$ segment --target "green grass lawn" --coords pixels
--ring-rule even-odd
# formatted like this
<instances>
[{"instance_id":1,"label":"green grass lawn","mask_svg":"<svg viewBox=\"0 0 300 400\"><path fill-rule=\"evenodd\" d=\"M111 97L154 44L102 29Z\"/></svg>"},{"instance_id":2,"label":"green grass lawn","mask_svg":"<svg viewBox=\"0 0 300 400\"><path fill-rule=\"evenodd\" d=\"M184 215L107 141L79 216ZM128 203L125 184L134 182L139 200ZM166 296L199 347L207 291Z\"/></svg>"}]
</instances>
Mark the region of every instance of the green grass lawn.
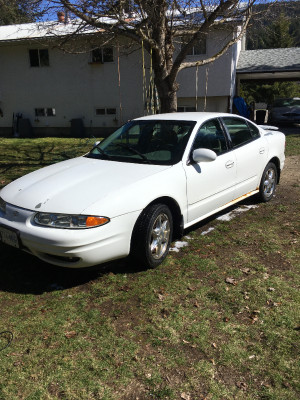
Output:
<instances>
[{"instance_id":1,"label":"green grass lawn","mask_svg":"<svg viewBox=\"0 0 300 400\"><path fill-rule=\"evenodd\" d=\"M90 150L97 139L93 138L92 139L56 138L19 139L15 138L0 138L0 188L16 178L34 170L50 164L81 155Z\"/></svg>"},{"instance_id":2,"label":"green grass lawn","mask_svg":"<svg viewBox=\"0 0 300 400\"><path fill-rule=\"evenodd\" d=\"M214 218L202 222L187 232L184 240L189 244L177 253L171 252L163 264L154 270L133 269L129 262L120 261L96 268L78 271L57 268L7 246L0 245L1 258L0 281L0 332L9 331L14 335L11 343L8 334L0 334L0 400L84 399L127 400L141 399L238 400L294 400L300 397L299 350L299 240L299 135L287 136L287 164L275 197L269 204L259 204L252 198L242 204L257 206L229 221L221 221ZM2 187L13 179L42 166L84 153L90 148L94 140L48 138L44 139L0 139L0 181ZM209 234L201 235L209 228L214 228Z\"/></svg>"}]
</instances>

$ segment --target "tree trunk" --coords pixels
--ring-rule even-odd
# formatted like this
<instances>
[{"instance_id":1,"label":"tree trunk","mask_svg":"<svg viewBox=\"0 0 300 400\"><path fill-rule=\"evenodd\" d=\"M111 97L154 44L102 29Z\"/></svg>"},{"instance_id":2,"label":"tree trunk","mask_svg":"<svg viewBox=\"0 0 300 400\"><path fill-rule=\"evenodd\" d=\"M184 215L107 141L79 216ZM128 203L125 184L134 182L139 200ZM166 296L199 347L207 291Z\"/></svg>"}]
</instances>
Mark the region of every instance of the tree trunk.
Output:
<instances>
[{"instance_id":1,"label":"tree trunk","mask_svg":"<svg viewBox=\"0 0 300 400\"><path fill-rule=\"evenodd\" d=\"M167 95L168 96L160 97L160 107L161 113L167 113L176 112L177 110L177 98L176 93L172 92Z\"/></svg>"},{"instance_id":2,"label":"tree trunk","mask_svg":"<svg viewBox=\"0 0 300 400\"><path fill-rule=\"evenodd\" d=\"M177 111L177 93L179 86L176 81L177 73L172 73L173 61L172 57L173 57L174 48L172 42L169 37L168 42L163 51L154 49L152 55L152 60L154 75L154 82L157 89L160 102L160 113L169 113ZM164 30L164 37L166 33Z\"/></svg>"},{"instance_id":3,"label":"tree trunk","mask_svg":"<svg viewBox=\"0 0 300 400\"><path fill-rule=\"evenodd\" d=\"M162 81L158 79L155 79L155 82L160 102L160 112L163 113L167 113L176 112L177 110L177 86L176 82L172 84L168 84L166 79Z\"/></svg>"}]
</instances>

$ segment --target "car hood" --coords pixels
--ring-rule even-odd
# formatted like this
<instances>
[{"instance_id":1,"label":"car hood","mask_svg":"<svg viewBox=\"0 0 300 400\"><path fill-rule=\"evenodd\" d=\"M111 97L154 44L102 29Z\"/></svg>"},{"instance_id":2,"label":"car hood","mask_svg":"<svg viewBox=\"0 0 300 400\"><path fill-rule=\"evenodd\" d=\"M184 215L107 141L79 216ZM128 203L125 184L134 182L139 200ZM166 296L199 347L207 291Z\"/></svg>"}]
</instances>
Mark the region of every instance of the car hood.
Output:
<instances>
[{"instance_id":1,"label":"car hood","mask_svg":"<svg viewBox=\"0 0 300 400\"><path fill-rule=\"evenodd\" d=\"M97 160L84 157L80 157L59 163L40 169L22 177L11 183L2 189L1 193L1 197L7 202L26 209L43 212L50 212L74 214L84 214L84 210L96 202L103 201L107 202L111 198L121 197L124 191L130 191L133 184L143 180L148 177L170 168L169 166L116 162L109 160Z\"/></svg>"}]
</instances>

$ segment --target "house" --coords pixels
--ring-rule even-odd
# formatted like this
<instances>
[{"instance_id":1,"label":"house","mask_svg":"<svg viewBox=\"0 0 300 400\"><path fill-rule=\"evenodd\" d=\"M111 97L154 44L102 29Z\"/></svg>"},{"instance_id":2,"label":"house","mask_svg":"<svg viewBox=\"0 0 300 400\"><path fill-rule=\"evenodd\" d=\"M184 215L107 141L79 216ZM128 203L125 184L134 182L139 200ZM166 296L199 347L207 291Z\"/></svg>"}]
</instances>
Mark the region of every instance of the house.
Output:
<instances>
[{"instance_id":1,"label":"house","mask_svg":"<svg viewBox=\"0 0 300 400\"><path fill-rule=\"evenodd\" d=\"M153 77L149 58L141 47L129 48L124 41L117 42L103 41L102 36L92 31L88 31L68 42L63 50L58 47L59 39L74 31L76 26L55 21L39 23L4 26L0 27L0 136L25 135L31 133L35 136L55 136L81 135L84 129L85 135L104 136L128 120L136 117L155 112L156 102L155 90L151 84ZM178 111L230 111L235 92L237 63L239 54L244 46L244 41L239 41L211 65L183 70L179 74ZM241 27L235 26L234 33L230 27L209 32L205 42L199 43L188 57L192 60L205 58L214 55L232 35L236 35Z\"/></svg>"}]
</instances>

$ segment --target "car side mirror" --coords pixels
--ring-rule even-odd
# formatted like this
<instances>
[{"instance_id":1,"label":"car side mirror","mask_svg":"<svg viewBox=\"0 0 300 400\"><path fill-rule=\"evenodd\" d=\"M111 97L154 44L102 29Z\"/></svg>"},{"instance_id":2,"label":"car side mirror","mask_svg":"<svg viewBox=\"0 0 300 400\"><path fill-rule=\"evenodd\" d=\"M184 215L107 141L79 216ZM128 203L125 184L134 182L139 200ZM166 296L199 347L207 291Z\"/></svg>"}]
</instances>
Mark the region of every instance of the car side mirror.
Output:
<instances>
[{"instance_id":1,"label":"car side mirror","mask_svg":"<svg viewBox=\"0 0 300 400\"><path fill-rule=\"evenodd\" d=\"M198 163L201 162L209 162L213 161L217 158L217 154L213 151L209 149L203 148L198 148L200 149L195 149L192 154L192 158L194 162Z\"/></svg>"}]
</instances>

